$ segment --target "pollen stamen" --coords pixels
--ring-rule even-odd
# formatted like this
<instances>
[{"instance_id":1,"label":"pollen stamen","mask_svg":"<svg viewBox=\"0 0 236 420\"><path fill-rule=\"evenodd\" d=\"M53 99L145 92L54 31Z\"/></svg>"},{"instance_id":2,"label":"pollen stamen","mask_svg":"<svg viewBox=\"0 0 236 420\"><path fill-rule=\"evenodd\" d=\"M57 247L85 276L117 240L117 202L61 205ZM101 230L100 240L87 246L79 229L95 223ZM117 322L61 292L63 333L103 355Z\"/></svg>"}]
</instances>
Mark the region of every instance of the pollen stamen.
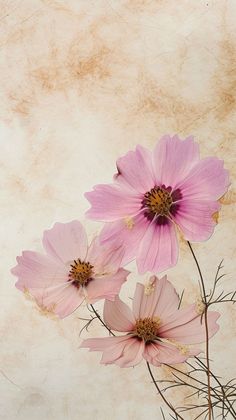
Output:
<instances>
[{"instance_id":1,"label":"pollen stamen","mask_svg":"<svg viewBox=\"0 0 236 420\"><path fill-rule=\"evenodd\" d=\"M160 319L157 317L153 318L148 318L138 319L136 322L134 333L137 337L147 342L153 341L158 338L157 337L157 332L158 328L160 325Z\"/></svg>"},{"instance_id":2,"label":"pollen stamen","mask_svg":"<svg viewBox=\"0 0 236 420\"><path fill-rule=\"evenodd\" d=\"M149 191L145 193L143 203L145 207L147 207L151 214L155 215L166 216L169 214L173 201L171 194L168 190L160 187L154 187Z\"/></svg>"},{"instance_id":3,"label":"pollen stamen","mask_svg":"<svg viewBox=\"0 0 236 420\"><path fill-rule=\"evenodd\" d=\"M71 264L71 269L69 272L69 281L72 281L72 283L75 287L79 288L81 286L86 286L89 281L92 280L93 268L93 266L88 262L82 261L79 259L75 260L73 264Z\"/></svg>"}]
</instances>

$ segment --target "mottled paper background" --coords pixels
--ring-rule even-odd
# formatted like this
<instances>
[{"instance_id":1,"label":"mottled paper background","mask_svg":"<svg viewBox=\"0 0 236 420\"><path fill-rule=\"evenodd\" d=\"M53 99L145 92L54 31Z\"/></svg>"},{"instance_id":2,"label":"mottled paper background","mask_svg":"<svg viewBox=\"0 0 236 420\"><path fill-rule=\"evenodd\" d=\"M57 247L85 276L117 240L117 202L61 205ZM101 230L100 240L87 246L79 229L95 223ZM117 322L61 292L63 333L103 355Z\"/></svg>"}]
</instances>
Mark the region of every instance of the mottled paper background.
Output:
<instances>
[{"instance_id":1,"label":"mottled paper background","mask_svg":"<svg viewBox=\"0 0 236 420\"><path fill-rule=\"evenodd\" d=\"M99 354L79 350L79 331L84 323L77 318L87 313L82 309L63 321L55 320L44 316L14 288L15 279L9 272L22 249L41 250L41 232L52 225L54 221L68 221L75 218L84 221L91 238L100 228L100 224L84 220L84 212L89 206L82 194L96 183L110 182L115 169L115 159L139 143L151 148L163 133L179 133L182 137L193 134L201 146L202 156L214 155L223 159L231 174L231 190L223 200L224 204L214 236L207 243L195 245L209 288L218 264L223 257L226 275L222 283L226 291L235 288L234 250L235 224L233 209L236 196L233 188L236 123L236 38L235 34L236 0L184 0L179 2L174 0L56 0L0 0L0 44L1 146L0 150L1 220L1 261L0 312L1 316L0 411L1 419L12 420L115 419L140 420L161 418L159 407L161 403L151 383L144 363L135 368L125 369L98 365ZM221 331L211 340L211 354L215 371L227 379L236 375L234 346L235 312L233 305L226 304L220 308L224 316L220 319ZM182 241L179 265L169 272L169 277L179 291L188 287L184 302L195 300L198 294L197 283L198 275L186 245ZM137 279L146 280L148 276L138 277L135 270L135 264L130 265L134 271L122 292L122 297L132 296ZM89 333L94 336L106 332L95 322ZM184 403L184 396L173 392L172 397L175 404ZM166 370L154 369L156 377L170 375ZM185 419L193 419L189 413Z\"/></svg>"}]
</instances>

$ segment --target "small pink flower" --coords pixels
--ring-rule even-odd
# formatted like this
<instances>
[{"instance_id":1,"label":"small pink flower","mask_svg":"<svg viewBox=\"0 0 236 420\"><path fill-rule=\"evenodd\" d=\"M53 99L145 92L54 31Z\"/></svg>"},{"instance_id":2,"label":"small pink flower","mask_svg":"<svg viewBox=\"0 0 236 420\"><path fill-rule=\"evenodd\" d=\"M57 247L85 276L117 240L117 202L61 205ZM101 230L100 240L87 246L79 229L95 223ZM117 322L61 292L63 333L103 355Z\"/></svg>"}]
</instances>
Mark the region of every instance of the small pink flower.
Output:
<instances>
[{"instance_id":1,"label":"small pink flower","mask_svg":"<svg viewBox=\"0 0 236 420\"><path fill-rule=\"evenodd\" d=\"M105 301L104 310L104 322L112 329L126 334L114 337L87 339L83 341L81 347L88 348L92 351L103 351L101 362L103 364L116 364L122 367L128 367L136 365L141 362L143 358L155 366L159 366L164 363L169 364L176 364L184 362L190 357L198 354L202 351L195 348L191 348L187 345L197 344L205 341L205 329L204 322L201 322L202 311L199 311L198 304L193 304L185 309L178 309L179 302L179 298L174 288L167 279L166 276L159 280L155 276L151 276L149 284L145 287L141 283L137 283L136 289L132 305L132 310L117 297L114 302ZM218 312L208 312L208 319L209 337L211 337L218 331L219 327L216 322L219 316Z\"/></svg>"},{"instance_id":2,"label":"small pink flower","mask_svg":"<svg viewBox=\"0 0 236 420\"><path fill-rule=\"evenodd\" d=\"M73 221L69 223L55 223L52 229L45 231L43 237L43 245L47 255L31 251L24 251L21 256L17 257L18 265L11 270L14 275L18 277L16 287L23 292L27 292L34 297L37 303L42 309L56 314L63 318L72 313L85 299L87 303L92 303L104 298L114 300L115 296L119 293L121 286L125 281L129 272L120 266L124 251L122 246L111 244L101 246L99 237L96 237L88 248L87 241L87 235L81 223L77 221Z\"/></svg>"},{"instance_id":3,"label":"small pink flower","mask_svg":"<svg viewBox=\"0 0 236 420\"><path fill-rule=\"evenodd\" d=\"M92 219L108 222L102 231L101 238L103 242L119 239L123 241L126 248L124 264L136 258L139 272L143 273L147 271L160 272L176 264L178 256L178 246L176 236L176 226L181 230L185 239L191 241L205 241L212 235L215 225L214 214L219 211L220 207L218 200L226 191L229 184L228 173L223 167L223 161L213 157L200 160L198 144L194 142L192 136L183 141L176 136L172 137L165 135L157 144L153 153L139 145L135 151L131 151L117 161L118 172L112 185L96 185L94 190L85 194L92 207L86 214Z\"/></svg>"}]
</instances>

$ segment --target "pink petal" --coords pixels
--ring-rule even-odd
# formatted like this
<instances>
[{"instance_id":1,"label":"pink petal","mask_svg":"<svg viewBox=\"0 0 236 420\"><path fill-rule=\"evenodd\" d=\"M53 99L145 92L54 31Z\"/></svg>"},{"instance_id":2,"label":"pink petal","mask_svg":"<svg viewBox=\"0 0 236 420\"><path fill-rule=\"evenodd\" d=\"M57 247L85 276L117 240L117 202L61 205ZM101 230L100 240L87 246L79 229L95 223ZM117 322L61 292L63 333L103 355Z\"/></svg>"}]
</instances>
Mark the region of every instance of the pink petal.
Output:
<instances>
[{"instance_id":1,"label":"pink petal","mask_svg":"<svg viewBox=\"0 0 236 420\"><path fill-rule=\"evenodd\" d=\"M178 255L178 247L174 224L169 221L166 224L160 225L155 222L151 222L142 240L138 251L137 258L137 266L140 273L145 273L146 271L155 272L160 272L165 270L173 266L177 263Z\"/></svg>"},{"instance_id":2,"label":"pink petal","mask_svg":"<svg viewBox=\"0 0 236 420\"><path fill-rule=\"evenodd\" d=\"M198 201L183 199L185 200L181 200L178 211L173 217L174 221L179 227L183 233L186 240L193 241L203 241L209 239L213 232L215 227L216 223L213 218L213 214L220 209L220 205L218 202L214 202L199 200Z\"/></svg>"},{"instance_id":3,"label":"pink petal","mask_svg":"<svg viewBox=\"0 0 236 420\"><path fill-rule=\"evenodd\" d=\"M23 292L27 291L33 297L34 297L38 305L43 309L58 315L62 318L70 314L80 305L84 298L80 290L73 286L68 281L68 271L65 266L58 261L49 256L45 256L35 252L28 251L24 251L21 257L17 257L18 265L12 269L12 273L18 277L16 287Z\"/></svg>"},{"instance_id":4,"label":"pink petal","mask_svg":"<svg viewBox=\"0 0 236 420\"><path fill-rule=\"evenodd\" d=\"M124 351L125 346L129 343L131 343L133 339L129 336L127 335L125 340L117 340L115 344L112 346L104 350L101 360L100 364L111 364L115 363L115 361L121 357ZM118 337L116 338L120 338L122 337Z\"/></svg>"},{"instance_id":5,"label":"pink petal","mask_svg":"<svg viewBox=\"0 0 236 420\"><path fill-rule=\"evenodd\" d=\"M135 319L141 319L139 318L144 317L148 316L145 314L147 313L145 309L147 305L148 300L149 301L147 296L144 295L144 285L140 283L136 283L136 287L134 297L132 302L132 306L133 312Z\"/></svg>"},{"instance_id":6,"label":"pink petal","mask_svg":"<svg viewBox=\"0 0 236 420\"><path fill-rule=\"evenodd\" d=\"M178 309L179 303L179 297L175 289L171 283L171 282L167 280L167 276L166 276L161 279L157 280L156 287L156 304L155 308L153 305L153 316L155 317L156 316L160 317L161 321L164 322L164 320Z\"/></svg>"},{"instance_id":7,"label":"pink petal","mask_svg":"<svg viewBox=\"0 0 236 420\"><path fill-rule=\"evenodd\" d=\"M226 192L229 185L229 178L228 171L223 168L224 162L214 157L209 157L198 162L192 169L188 175L183 181L179 179L178 180L177 188L180 188L183 198L194 200L217 200Z\"/></svg>"},{"instance_id":8,"label":"pink petal","mask_svg":"<svg viewBox=\"0 0 236 420\"><path fill-rule=\"evenodd\" d=\"M145 345L145 347L143 355L144 359L150 363L151 364L157 366L161 366L161 363L157 360L158 350L158 345L152 342L150 343Z\"/></svg>"},{"instance_id":9,"label":"pink petal","mask_svg":"<svg viewBox=\"0 0 236 420\"><path fill-rule=\"evenodd\" d=\"M121 265L122 260L124 255L124 247L120 244L118 240L115 242L110 241L105 244L101 244L100 237L96 237L92 242L88 250L87 259L94 267L94 272L101 275L104 273L109 273L116 272Z\"/></svg>"},{"instance_id":10,"label":"pink petal","mask_svg":"<svg viewBox=\"0 0 236 420\"><path fill-rule=\"evenodd\" d=\"M134 328L135 320L131 310L126 304L122 302L117 295L114 302L106 300L104 306L104 310L103 315L105 323L112 329L116 331L125 332L131 332Z\"/></svg>"},{"instance_id":11,"label":"pink petal","mask_svg":"<svg viewBox=\"0 0 236 420\"><path fill-rule=\"evenodd\" d=\"M97 338L84 340L80 346L82 348L89 348L90 351L104 351L101 361L101 363L105 364L109 364L114 363L122 367L128 367L133 366L139 363L142 359L142 354L144 349L144 345L143 341L136 340L128 335L119 337Z\"/></svg>"},{"instance_id":12,"label":"pink petal","mask_svg":"<svg viewBox=\"0 0 236 420\"><path fill-rule=\"evenodd\" d=\"M148 362L156 366L160 366L162 364L176 364L185 362L192 354L188 353L187 354L183 354L177 347L171 344L162 342L154 342L156 343L151 343L145 346L145 350L143 356Z\"/></svg>"},{"instance_id":13,"label":"pink petal","mask_svg":"<svg viewBox=\"0 0 236 420\"><path fill-rule=\"evenodd\" d=\"M86 285L87 301L92 304L98 300L103 299L114 300L115 296L119 294L121 286L127 279L127 277L130 272L122 268L120 268L116 273L112 274L105 275L102 277L96 277L88 283L87 287Z\"/></svg>"},{"instance_id":14,"label":"pink petal","mask_svg":"<svg viewBox=\"0 0 236 420\"><path fill-rule=\"evenodd\" d=\"M193 167L199 160L199 148L198 144L194 142L193 137L189 137L182 141L176 135L172 137L167 135L162 137L157 144L153 153L154 168L156 179L156 184L159 185L163 184L167 187L170 186L174 189L179 182L184 179Z\"/></svg>"},{"instance_id":15,"label":"pink petal","mask_svg":"<svg viewBox=\"0 0 236 420\"><path fill-rule=\"evenodd\" d=\"M125 185L131 187L135 190L144 193L154 187L155 183L152 165L152 154L150 151L139 145L138 144L135 151L129 151L126 155L122 157L117 160L117 164L118 174L114 177L121 185Z\"/></svg>"},{"instance_id":16,"label":"pink petal","mask_svg":"<svg viewBox=\"0 0 236 420\"><path fill-rule=\"evenodd\" d=\"M35 297L37 303L43 310L47 310L52 313L58 315L61 319L73 313L81 304L84 300L82 289L78 289L69 283L69 284L60 285L60 287L54 287L43 289L29 289L30 294Z\"/></svg>"},{"instance_id":17,"label":"pink petal","mask_svg":"<svg viewBox=\"0 0 236 420\"><path fill-rule=\"evenodd\" d=\"M168 316L177 310L179 302L179 297L171 283L168 281L166 276L165 276L159 280L157 277L153 276L150 279L150 291L145 294L145 290L144 286L137 282L133 303L133 312L136 319L148 317L159 317L162 322Z\"/></svg>"},{"instance_id":18,"label":"pink petal","mask_svg":"<svg viewBox=\"0 0 236 420\"><path fill-rule=\"evenodd\" d=\"M160 327L158 334L161 337L169 339L174 339L180 343L187 344L195 344L199 343L204 342L206 338L205 331L204 319L196 311L196 305L194 304L187 308L177 311L174 313L167 319L165 324ZM219 328L218 324L216 322L220 315L218 312L208 312L208 320L209 338L213 336L217 332Z\"/></svg>"},{"instance_id":19,"label":"pink petal","mask_svg":"<svg viewBox=\"0 0 236 420\"><path fill-rule=\"evenodd\" d=\"M125 265L134 259L137 254L140 243L148 226L148 221L141 213L131 219L122 219L118 221L106 224L102 230L101 235L101 240L104 244L114 241L115 243L120 240L123 245L124 249L124 254L121 265ZM129 222L131 223L129 228Z\"/></svg>"},{"instance_id":20,"label":"pink petal","mask_svg":"<svg viewBox=\"0 0 236 420\"><path fill-rule=\"evenodd\" d=\"M136 365L140 363L143 357L144 346L145 346L143 341L133 338L128 341L126 341L125 346L120 357L115 360L114 363L123 368L126 367L131 367Z\"/></svg>"},{"instance_id":21,"label":"pink petal","mask_svg":"<svg viewBox=\"0 0 236 420\"><path fill-rule=\"evenodd\" d=\"M42 254L30 251L23 251L22 256L18 256L17 259L18 264L11 270L12 274L18 277L18 282L16 283L16 287L21 290L32 288L44 288L54 286L58 284L61 284L66 282L68 278L68 270L60 263L54 260L49 256L42 255Z\"/></svg>"},{"instance_id":22,"label":"pink petal","mask_svg":"<svg viewBox=\"0 0 236 420\"><path fill-rule=\"evenodd\" d=\"M89 348L89 351L104 351L114 347L121 343L125 343L127 340L131 340L129 335L125 335L123 336L111 337L93 338L85 339L80 346L80 348Z\"/></svg>"},{"instance_id":23,"label":"pink petal","mask_svg":"<svg viewBox=\"0 0 236 420\"><path fill-rule=\"evenodd\" d=\"M85 197L87 198L91 205L91 207L86 213L87 216L92 219L106 221L115 221L121 218L136 214L139 210L141 206L142 196L131 189L127 189L123 187L116 185L107 185L96 185L93 191L85 193Z\"/></svg>"},{"instance_id":24,"label":"pink petal","mask_svg":"<svg viewBox=\"0 0 236 420\"><path fill-rule=\"evenodd\" d=\"M47 253L56 259L64 263L67 263L74 260L79 259L84 260L86 256L87 250L87 236L85 231L83 227L79 221L74 220L74 221L67 223L55 223L52 229L45 231L43 237L43 245Z\"/></svg>"}]
</instances>

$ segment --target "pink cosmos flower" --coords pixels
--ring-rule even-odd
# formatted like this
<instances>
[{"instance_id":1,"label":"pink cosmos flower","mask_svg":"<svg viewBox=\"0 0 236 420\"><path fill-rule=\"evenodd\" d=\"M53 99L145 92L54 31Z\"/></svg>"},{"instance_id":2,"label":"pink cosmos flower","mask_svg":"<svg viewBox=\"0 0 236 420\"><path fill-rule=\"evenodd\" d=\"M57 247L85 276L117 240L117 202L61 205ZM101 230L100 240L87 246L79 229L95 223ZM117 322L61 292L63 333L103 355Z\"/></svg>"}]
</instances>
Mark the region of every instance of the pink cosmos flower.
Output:
<instances>
[{"instance_id":1,"label":"pink cosmos flower","mask_svg":"<svg viewBox=\"0 0 236 420\"><path fill-rule=\"evenodd\" d=\"M167 279L166 276L159 280L155 276L151 276L149 284L145 287L141 283L137 283L136 289L132 305L132 310L116 296L114 302L105 301L104 310L104 321L111 329L123 333L123 335L112 337L88 339L84 340L81 347L88 348L92 351L100 351L103 353L101 361L102 364L115 364L121 367L128 367L136 365L141 362L143 358L155 366L159 366L164 363L169 364L175 364L184 362L190 357L199 354L201 350L194 348L190 348L189 345L201 343L205 341L205 329L204 322L201 322L201 316L204 309L197 304L193 304L186 308L178 310L179 298L174 288ZM211 337L217 332L219 327L216 322L219 316L218 312L208 312L208 319L209 337Z\"/></svg>"},{"instance_id":2,"label":"pink cosmos flower","mask_svg":"<svg viewBox=\"0 0 236 420\"><path fill-rule=\"evenodd\" d=\"M43 310L59 315L62 319L72 313L85 299L87 303L93 303L103 298L114 300L115 296L119 293L121 286L126 280L129 271L119 267L123 256L123 247L118 245L111 244L105 245L101 245L98 236L93 240L89 247L87 243L87 235L81 223L77 221L73 221L69 223L55 223L52 229L45 231L43 237L43 246L47 255L31 251L24 251L21 256L17 257L18 264L11 271L18 279L16 286L19 290L27 292L34 297L37 303Z\"/></svg>"},{"instance_id":3,"label":"pink cosmos flower","mask_svg":"<svg viewBox=\"0 0 236 420\"><path fill-rule=\"evenodd\" d=\"M114 183L110 185L96 185L94 190L85 194L92 206L86 214L92 219L108 222L103 229L101 236L102 242L119 239L123 240L126 250L123 264L127 263L136 257L139 272L143 273L147 271L160 272L176 264L178 256L178 246L176 236L176 226L180 229L185 239L191 241L205 241L212 235L215 225L214 215L221 208L218 200L226 191L229 184L228 173L223 167L223 161L213 157L200 160L198 146L190 136L183 141L176 136L172 137L165 135L157 144L153 153L141 146L137 146L135 151L131 151L117 161L118 172L115 176Z\"/></svg>"}]
</instances>

